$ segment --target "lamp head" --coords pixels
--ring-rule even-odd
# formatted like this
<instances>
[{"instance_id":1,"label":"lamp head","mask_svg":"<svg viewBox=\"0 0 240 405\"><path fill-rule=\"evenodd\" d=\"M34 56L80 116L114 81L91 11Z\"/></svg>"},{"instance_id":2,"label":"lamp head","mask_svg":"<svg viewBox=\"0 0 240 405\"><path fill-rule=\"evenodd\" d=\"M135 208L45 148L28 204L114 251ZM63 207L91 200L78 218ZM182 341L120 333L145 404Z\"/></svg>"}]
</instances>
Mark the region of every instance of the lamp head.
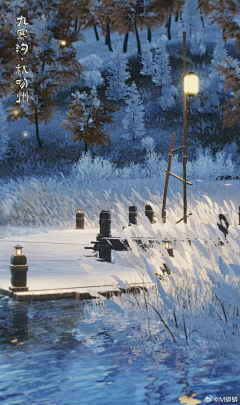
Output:
<instances>
[{"instance_id":1,"label":"lamp head","mask_svg":"<svg viewBox=\"0 0 240 405\"><path fill-rule=\"evenodd\" d=\"M189 72L184 78L184 91L187 96L192 97L198 93L199 87L199 80L197 76L192 72Z\"/></svg>"},{"instance_id":2,"label":"lamp head","mask_svg":"<svg viewBox=\"0 0 240 405\"><path fill-rule=\"evenodd\" d=\"M22 249L23 247L19 245L15 245L17 246L14 246L15 250L15 256L19 256L22 255Z\"/></svg>"},{"instance_id":3,"label":"lamp head","mask_svg":"<svg viewBox=\"0 0 240 405\"><path fill-rule=\"evenodd\" d=\"M165 239L161 242L163 242L163 245L165 249L169 249L170 248L169 244L170 246L170 241L166 239Z\"/></svg>"}]
</instances>

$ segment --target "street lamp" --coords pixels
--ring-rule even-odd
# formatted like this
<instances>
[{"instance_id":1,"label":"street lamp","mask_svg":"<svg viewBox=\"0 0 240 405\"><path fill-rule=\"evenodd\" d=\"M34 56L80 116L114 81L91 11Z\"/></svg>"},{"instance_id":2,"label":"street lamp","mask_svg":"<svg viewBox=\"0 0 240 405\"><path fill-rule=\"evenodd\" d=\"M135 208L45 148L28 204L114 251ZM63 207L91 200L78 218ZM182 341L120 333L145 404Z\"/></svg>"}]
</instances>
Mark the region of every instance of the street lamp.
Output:
<instances>
[{"instance_id":1,"label":"street lamp","mask_svg":"<svg viewBox=\"0 0 240 405\"><path fill-rule=\"evenodd\" d=\"M183 149L183 197L184 213L183 217L179 222L183 219L185 224L187 221L187 190L186 188L187 184L186 175L187 153L187 107L186 96L193 97L198 91L198 79L196 75L192 72L186 75L186 61L193 64L193 62L186 58L186 32L183 32L183 56L176 54L175 55L183 60L183 69L184 101L184 126Z\"/></svg>"},{"instance_id":2,"label":"street lamp","mask_svg":"<svg viewBox=\"0 0 240 405\"><path fill-rule=\"evenodd\" d=\"M184 93L190 97L192 98L192 97L198 93L199 87L199 81L197 76L192 72L188 73L184 78Z\"/></svg>"}]
</instances>

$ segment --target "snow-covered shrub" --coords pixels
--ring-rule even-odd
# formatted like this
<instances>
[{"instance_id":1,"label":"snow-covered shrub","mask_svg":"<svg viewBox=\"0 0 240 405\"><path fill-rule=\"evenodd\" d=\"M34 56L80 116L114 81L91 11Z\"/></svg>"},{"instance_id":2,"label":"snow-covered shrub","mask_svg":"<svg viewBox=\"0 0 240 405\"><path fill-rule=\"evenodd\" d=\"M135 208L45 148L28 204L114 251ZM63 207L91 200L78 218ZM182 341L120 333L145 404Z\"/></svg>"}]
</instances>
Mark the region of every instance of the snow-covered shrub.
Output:
<instances>
[{"instance_id":1,"label":"snow-covered shrub","mask_svg":"<svg viewBox=\"0 0 240 405\"><path fill-rule=\"evenodd\" d=\"M93 160L90 152L86 152L86 156L83 152L78 162L73 165L72 174L75 178L75 175L83 184L87 184L92 181L97 181L97 180L113 178L114 176L114 164L107 160L102 157L97 157Z\"/></svg>"},{"instance_id":2,"label":"snow-covered shrub","mask_svg":"<svg viewBox=\"0 0 240 405\"><path fill-rule=\"evenodd\" d=\"M206 51L206 44L202 42L202 37L201 33L197 32L197 33L192 35L190 42L190 51L192 55L197 55L202 56Z\"/></svg>"},{"instance_id":3,"label":"snow-covered shrub","mask_svg":"<svg viewBox=\"0 0 240 405\"><path fill-rule=\"evenodd\" d=\"M197 179L200 175L201 179L210 180L215 180L219 176L234 175L235 171L235 165L231 159L231 155L225 160L225 153L222 151L216 153L216 159L212 156L209 148L206 148L204 152L199 148L198 159L193 162L187 162L187 176L190 179Z\"/></svg>"},{"instance_id":4,"label":"snow-covered shrub","mask_svg":"<svg viewBox=\"0 0 240 405\"><path fill-rule=\"evenodd\" d=\"M141 140L141 143L144 149L146 149L147 152L154 152L155 143L153 137L146 137Z\"/></svg>"},{"instance_id":5,"label":"snow-covered shrub","mask_svg":"<svg viewBox=\"0 0 240 405\"><path fill-rule=\"evenodd\" d=\"M103 83L104 79L102 78L101 73L99 70L103 67L103 62L101 58L95 54L92 54L78 60L78 62L85 68L86 66L89 70L84 70L83 75L83 79L82 86L86 87L99 86Z\"/></svg>"},{"instance_id":6,"label":"snow-covered shrub","mask_svg":"<svg viewBox=\"0 0 240 405\"><path fill-rule=\"evenodd\" d=\"M177 96L178 92L177 87L171 84L167 86L163 85L161 91L161 95L158 99L158 104L164 111L168 109L173 107L175 104L175 97Z\"/></svg>"}]
</instances>

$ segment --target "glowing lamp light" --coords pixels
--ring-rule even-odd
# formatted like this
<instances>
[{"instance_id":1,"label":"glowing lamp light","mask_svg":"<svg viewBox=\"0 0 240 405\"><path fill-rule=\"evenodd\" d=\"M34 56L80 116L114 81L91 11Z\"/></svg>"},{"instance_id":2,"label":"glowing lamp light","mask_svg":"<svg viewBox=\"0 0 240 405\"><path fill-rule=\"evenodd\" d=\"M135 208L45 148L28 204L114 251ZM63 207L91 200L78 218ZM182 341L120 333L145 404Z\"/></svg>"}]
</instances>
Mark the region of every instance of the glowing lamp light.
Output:
<instances>
[{"instance_id":1,"label":"glowing lamp light","mask_svg":"<svg viewBox=\"0 0 240 405\"><path fill-rule=\"evenodd\" d=\"M14 110L14 114L17 115L18 114L18 110Z\"/></svg>"},{"instance_id":2,"label":"glowing lamp light","mask_svg":"<svg viewBox=\"0 0 240 405\"><path fill-rule=\"evenodd\" d=\"M82 213L82 209L78 209L78 213Z\"/></svg>"},{"instance_id":3,"label":"glowing lamp light","mask_svg":"<svg viewBox=\"0 0 240 405\"><path fill-rule=\"evenodd\" d=\"M28 134L28 132L26 131L25 132L24 130L23 135L25 138Z\"/></svg>"},{"instance_id":4,"label":"glowing lamp light","mask_svg":"<svg viewBox=\"0 0 240 405\"><path fill-rule=\"evenodd\" d=\"M62 46L65 46L66 45L66 41L64 40L62 40L61 43Z\"/></svg>"},{"instance_id":5,"label":"glowing lamp light","mask_svg":"<svg viewBox=\"0 0 240 405\"><path fill-rule=\"evenodd\" d=\"M163 247L166 249L170 249L170 245L169 247L170 241L166 239L165 239L161 242L163 242Z\"/></svg>"},{"instance_id":6,"label":"glowing lamp light","mask_svg":"<svg viewBox=\"0 0 240 405\"><path fill-rule=\"evenodd\" d=\"M23 247L19 245L15 245L17 246L14 246L15 250L15 256L19 256L22 255L22 249Z\"/></svg>"},{"instance_id":7,"label":"glowing lamp light","mask_svg":"<svg viewBox=\"0 0 240 405\"><path fill-rule=\"evenodd\" d=\"M199 80L197 76L192 72L188 73L184 78L184 93L190 97L192 97L198 93L199 87Z\"/></svg>"}]
</instances>

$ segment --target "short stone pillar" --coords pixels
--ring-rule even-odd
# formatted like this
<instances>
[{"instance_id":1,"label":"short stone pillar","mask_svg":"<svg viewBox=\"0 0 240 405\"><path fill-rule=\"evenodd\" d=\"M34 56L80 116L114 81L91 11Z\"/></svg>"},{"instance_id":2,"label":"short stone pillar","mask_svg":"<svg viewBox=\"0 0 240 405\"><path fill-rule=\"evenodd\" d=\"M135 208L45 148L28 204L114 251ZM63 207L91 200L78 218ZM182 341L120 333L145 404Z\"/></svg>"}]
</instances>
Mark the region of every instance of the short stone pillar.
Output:
<instances>
[{"instance_id":1,"label":"short stone pillar","mask_svg":"<svg viewBox=\"0 0 240 405\"><path fill-rule=\"evenodd\" d=\"M108 210L102 210L100 214L100 218L99 222L100 228L99 234L97 236L97 241L99 241L99 258L111 262L111 249L106 240L101 238L110 237L111 237L111 218L110 211Z\"/></svg>"},{"instance_id":2,"label":"short stone pillar","mask_svg":"<svg viewBox=\"0 0 240 405\"><path fill-rule=\"evenodd\" d=\"M145 214L148 218L151 224L155 223L157 222L155 217L154 212L151 206L152 205L146 205L145 208Z\"/></svg>"},{"instance_id":3,"label":"short stone pillar","mask_svg":"<svg viewBox=\"0 0 240 405\"><path fill-rule=\"evenodd\" d=\"M105 238L101 238L100 242L99 243L99 259L103 259L108 262L111 262L111 246L110 246Z\"/></svg>"},{"instance_id":4,"label":"short stone pillar","mask_svg":"<svg viewBox=\"0 0 240 405\"><path fill-rule=\"evenodd\" d=\"M74 229L85 229L84 226L84 212L83 214L82 209L78 209L78 213L76 215L76 228Z\"/></svg>"},{"instance_id":5,"label":"short stone pillar","mask_svg":"<svg viewBox=\"0 0 240 405\"><path fill-rule=\"evenodd\" d=\"M102 210L100 214L100 218L99 222L100 228L99 234L97 235L96 240L100 242L101 238L104 237L110 237L111 235L111 218L110 211L108 210Z\"/></svg>"},{"instance_id":6,"label":"short stone pillar","mask_svg":"<svg viewBox=\"0 0 240 405\"><path fill-rule=\"evenodd\" d=\"M15 255L12 255L11 258L10 273L11 271L11 282L12 286L9 287L9 290L13 292L17 292L28 291L27 282L27 272L28 270L27 259L25 255L22 255L22 246L18 245L14 247L15 249Z\"/></svg>"},{"instance_id":7,"label":"short stone pillar","mask_svg":"<svg viewBox=\"0 0 240 405\"><path fill-rule=\"evenodd\" d=\"M129 227L132 224L137 225L137 207L135 206L130 206L129 209Z\"/></svg>"}]
</instances>

